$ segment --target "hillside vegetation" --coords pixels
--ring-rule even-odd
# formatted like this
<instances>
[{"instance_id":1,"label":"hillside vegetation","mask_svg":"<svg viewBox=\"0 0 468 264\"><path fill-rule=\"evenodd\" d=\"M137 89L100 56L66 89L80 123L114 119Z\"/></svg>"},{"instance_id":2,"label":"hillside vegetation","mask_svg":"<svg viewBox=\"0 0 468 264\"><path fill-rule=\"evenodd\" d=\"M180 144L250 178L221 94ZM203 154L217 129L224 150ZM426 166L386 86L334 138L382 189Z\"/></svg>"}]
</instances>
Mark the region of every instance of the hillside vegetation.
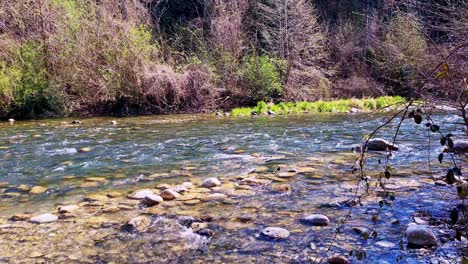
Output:
<instances>
[{"instance_id":1,"label":"hillside vegetation","mask_svg":"<svg viewBox=\"0 0 468 264\"><path fill-rule=\"evenodd\" d=\"M180 0L7 0L1 0L0 6L0 117L30 118L51 116L111 114L116 115L185 112L200 112L243 106L254 106L260 101L287 102L310 101L346 98L363 98L387 95L416 96L413 92L436 62L440 54L466 40L467 6L466 1L374 1L352 0L339 1L317 0L214 0L202 1Z\"/></svg>"}]
</instances>

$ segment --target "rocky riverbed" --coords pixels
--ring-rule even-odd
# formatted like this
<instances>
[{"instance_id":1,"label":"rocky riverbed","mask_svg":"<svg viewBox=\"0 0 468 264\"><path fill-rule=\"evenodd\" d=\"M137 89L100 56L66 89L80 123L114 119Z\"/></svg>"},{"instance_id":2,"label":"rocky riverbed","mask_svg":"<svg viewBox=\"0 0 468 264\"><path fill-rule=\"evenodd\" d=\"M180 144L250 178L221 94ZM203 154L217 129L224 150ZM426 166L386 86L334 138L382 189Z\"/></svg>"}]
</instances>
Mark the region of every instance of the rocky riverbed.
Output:
<instances>
[{"instance_id":1,"label":"rocky riverbed","mask_svg":"<svg viewBox=\"0 0 468 264\"><path fill-rule=\"evenodd\" d=\"M367 263L458 263L467 245L466 237L457 237L450 225L450 209L457 204L455 187L449 185L438 174L435 182L423 165L423 160L413 156L419 139L400 144L398 153L394 153L392 177L386 181L386 189L395 195L393 206L384 206L379 214L379 201L385 192L376 183L384 154L375 152L370 156L368 177L372 193L359 202L355 201L356 188L363 192L365 185L359 184L351 169L358 155L350 150L360 141L355 139L356 131L339 130L353 120L340 117L332 122L298 117L273 120L269 119L208 121L197 118L174 122L161 120L150 125L148 120L120 120L115 125L99 119L71 125L54 122L46 124L15 124L16 128L6 127L0 133L3 177L0 186L0 262L12 263L297 263L346 261L356 262L357 255L349 256L349 251L363 249ZM405 126L401 132L409 134L414 133L413 127ZM342 221L350 211L352 205L350 218L341 226ZM364 124L360 129L372 127L374 123ZM335 238L336 227L342 228ZM44 155L34 157L30 152ZM372 233L375 222L377 234ZM175 123L183 127L174 128Z\"/></svg>"}]
</instances>

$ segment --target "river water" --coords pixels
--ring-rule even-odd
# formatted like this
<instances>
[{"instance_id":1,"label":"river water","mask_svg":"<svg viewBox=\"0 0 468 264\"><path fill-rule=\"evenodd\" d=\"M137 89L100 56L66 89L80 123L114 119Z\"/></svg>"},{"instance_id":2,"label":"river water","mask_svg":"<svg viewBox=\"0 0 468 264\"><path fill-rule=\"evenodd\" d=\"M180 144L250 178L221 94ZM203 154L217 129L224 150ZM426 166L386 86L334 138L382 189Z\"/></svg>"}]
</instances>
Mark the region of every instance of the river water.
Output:
<instances>
[{"instance_id":1,"label":"river water","mask_svg":"<svg viewBox=\"0 0 468 264\"><path fill-rule=\"evenodd\" d=\"M216 117L209 115L176 115L137 117L117 119L118 124L112 126L110 118L83 119L80 124L71 124L71 120L55 119L0 124L0 215L5 226L12 223L6 219L14 214L25 213L52 212L60 204L78 203L87 194L116 192L127 193L137 189L152 188L159 184L178 184L189 181L196 186L206 177L219 177L221 181L237 192L224 201L212 201L188 205L174 200L160 207L166 216L152 215L152 231L129 235L112 225L93 228L78 226L82 219L89 219L89 212L77 216L74 225L68 220L44 226L24 223L24 229L34 233L25 235L28 231L0 233L0 259L11 263L24 261L105 263L112 262L157 263L161 262L174 263L305 263L321 258L332 238L339 221L350 209L345 206L324 206L333 202L341 202L353 197L356 179L351 170L357 155L350 150L384 120L386 116L367 114L348 115L340 114L309 115L244 118ZM455 241L449 240L436 249L416 250L407 249L402 232L416 213L426 212L438 219L448 218L449 211L456 205L456 190L450 187L435 186L429 175L427 162L429 148L426 128L405 120L398 136L400 149L392 155L393 176L390 180L394 187L396 198L393 207L385 207L377 225L378 238L365 241L350 228L357 226L370 228L372 215L378 210L378 197L372 196L354 209L351 218L329 252L345 255L351 250L362 245L367 255L365 263L395 263L398 258L403 263L428 263L435 258L457 259L460 253ZM181 216L205 219L214 235L209 237L197 235L172 218ZM325 227L304 226L298 220L301 216L314 213L326 214L332 223ZM439 137L433 134L430 159L436 176L440 176L450 163L439 164L436 157L443 149L438 143ZM291 232L290 238L278 241L267 239L259 234L267 225L285 228ZM136 208L127 212L120 211L109 215L93 208L92 217L103 216L119 223L147 209ZM384 154L372 153L368 161L369 175L375 179L376 174L383 166ZM246 177L255 177L273 182L260 186L240 188L237 181ZM393 123L376 135L390 140L395 127ZM270 187L276 184L290 184L291 192L277 192ZM33 186L46 186L47 192L40 194L31 194L26 190ZM435 119L453 122L457 119L449 115L438 115ZM291 177L276 177L278 168L282 172L293 171ZM71 235L63 230L80 230ZM448 231L441 231L438 237L444 237ZM19 236L18 242L5 242ZM462 165L467 159L456 157ZM457 128L449 126L447 132L452 132ZM28 242L25 236L36 238Z\"/></svg>"}]
</instances>

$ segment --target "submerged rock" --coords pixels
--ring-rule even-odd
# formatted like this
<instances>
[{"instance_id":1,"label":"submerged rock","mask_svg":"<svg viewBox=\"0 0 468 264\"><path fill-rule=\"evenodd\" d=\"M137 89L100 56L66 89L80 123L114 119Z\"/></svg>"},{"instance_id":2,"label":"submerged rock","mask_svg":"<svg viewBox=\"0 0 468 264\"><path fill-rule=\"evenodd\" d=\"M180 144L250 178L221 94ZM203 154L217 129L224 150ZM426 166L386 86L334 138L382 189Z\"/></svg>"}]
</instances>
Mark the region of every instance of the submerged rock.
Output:
<instances>
[{"instance_id":1,"label":"submerged rock","mask_svg":"<svg viewBox=\"0 0 468 264\"><path fill-rule=\"evenodd\" d=\"M300 219L300 223L301 222L304 224L312 225L317 226L327 226L330 222L327 216L319 214L311 214Z\"/></svg>"},{"instance_id":2,"label":"submerged rock","mask_svg":"<svg viewBox=\"0 0 468 264\"><path fill-rule=\"evenodd\" d=\"M437 239L432 231L425 225L421 225L413 224L414 225L409 225L406 230L406 234L408 241L408 246L413 247L427 247L438 246L438 242Z\"/></svg>"},{"instance_id":3,"label":"submerged rock","mask_svg":"<svg viewBox=\"0 0 468 264\"><path fill-rule=\"evenodd\" d=\"M202 183L202 187L209 188L219 186L221 185L221 183L217 178L213 177L212 178L208 178L203 181Z\"/></svg>"},{"instance_id":4,"label":"submerged rock","mask_svg":"<svg viewBox=\"0 0 468 264\"><path fill-rule=\"evenodd\" d=\"M86 153L86 152L90 152L92 149L89 147L84 147L80 149L79 152Z\"/></svg>"},{"instance_id":5,"label":"submerged rock","mask_svg":"<svg viewBox=\"0 0 468 264\"><path fill-rule=\"evenodd\" d=\"M47 223L54 222L58 220L58 217L55 215L48 213L44 213L46 214L43 214L36 216L30 218L30 222L35 223L39 223L37 224L43 223Z\"/></svg>"},{"instance_id":6,"label":"submerged rock","mask_svg":"<svg viewBox=\"0 0 468 264\"><path fill-rule=\"evenodd\" d=\"M71 213L79 208L79 206L75 205L66 205L62 206L59 206L58 208L58 212L63 214L64 213Z\"/></svg>"},{"instance_id":7,"label":"submerged rock","mask_svg":"<svg viewBox=\"0 0 468 264\"><path fill-rule=\"evenodd\" d=\"M48 189L48 188L41 186L35 186L31 188L30 193L33 194L40 194L45 193Z\"/></svg>"},{"instance_id":8,"label":"submerged rock","mask_svg":"<svg viewBox=\"0 0 468 264\"><path fill-rule=\"evenodd\" d=\"M268 227L262 230L262 235L274 239L285 239L289 237L290 236L290 232L287 230L283 228L277 227Z\"/></svg>"},{"instance_id":9,"label":"submerged rock","mask_svg":"<svg viewBox=\"0 0 468 264\"><path fill-rule=\"evenodd\" d=\"M14 221L25 221L30 219L32 217L28 214L17 214L13 215L13 216L9 218L9 220Z\"/></svg>"},{"instance_id":10,"label":"submerged rock","mask_svg":"<svg viewBox=\"0 0 468 264\"><path fill-rule=\"evenodd\" d=\"M151 218L148 216L144 215L140 215L131 219L123 228L128 231L133 231L142 232L144 231L150 226L151 222Z\"/></svg>"}]
</instances>

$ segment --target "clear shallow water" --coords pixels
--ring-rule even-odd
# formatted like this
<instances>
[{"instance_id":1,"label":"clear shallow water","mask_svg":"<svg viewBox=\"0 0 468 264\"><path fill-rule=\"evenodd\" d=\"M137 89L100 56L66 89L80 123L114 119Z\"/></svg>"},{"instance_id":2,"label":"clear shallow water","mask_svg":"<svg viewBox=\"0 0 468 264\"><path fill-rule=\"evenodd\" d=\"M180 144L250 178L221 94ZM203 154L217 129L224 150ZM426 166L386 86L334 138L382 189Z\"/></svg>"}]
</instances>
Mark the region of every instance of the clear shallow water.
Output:
<instances>
[{"instance_id":1,"label":"clear shallow water","mask_svg":"<svg viewBox=\"0 0 468 264\"><path fill-rule=\"evenodd\" d=\"M311 242L319 249L324 247L333 234L333 227L346 212L346 208L319 208L322 203L351 198L355 178L349 171L357 156L350 149L361 142L363 136L379 125L384 118L365 114L355 115L327 115L282 117L232 118L216 118L204 115L184 115L130 118L118 119L118 125L111 125L109 118L84 119L80 125L71 125L69 120L51 120L0 124L0 181L9 183L2 190L1 215L8 216L15 212L34 211L53 207L57 203L76 200L84 194L97 191L137 189L157 184L187 181L216 176L228 179L247 174L264 165L271 171L278 167L310 168L306 172L288 181L294 188L290 195L283 195L267 190L259 190L255 196L240 199L234 204L217 203L196 205L188 211L185 207L177 208L195 214L217 215L221 223L212 224L216 234L207 246L178 258L176 252L168 258L180 262L194 256L202 261L223 262L239 262L260 260L264 262L304 262L316 251L309 246ZM384 221L385 229L379 239L389 243L386 247L372 246L368 254L368 261L383 259L393 262L397 257L409 253L400 249L401 231L415 211L430 209L434 216L446 216L449 202L443 199L454 191L447 188L438 191L429 181L423 181L424 188L410 192L404 192L398 197L394 209L384 209L384 217L400 219L401 225L395 227ZM407 120L403 125L399 135L404 141L398 142L401 148L392 158L392 164L404 180L427 178L422 163L426 161L427 141L425 129ZM104 253L111 247L117 247L134 262L142 261L142 257L133 255L135 238L113 238L109 244L104 243L101 251L97 252L100 259L121 260L112 258ZM302 214L318 212L331 216L332 226L328 228L303 227L297 220ZM285 227L293 233L288 240L280 242L265 240L257 236L262 228L271 225ZM368 226L378 204L357 208L352 224ZM33 195L23 192L13 196L7 194L21 184L46 186L50 189L45 194ZM360 239L347 232L332 251L344 254ZM247 213L253 215L255 220L246 224L227 224L236 216ZM369 161L370 168L379 167L377 160L385 157L376 153ZM95 186L86 185L88 177L105 177ZM442 147L435 143L432 147L434 164ZM393 130L390 126L377 135L389 139ZM151 236L147 236L143 247L153 251ZM405 263L419 263L416 256L410 254ZM452 121L454 117L438 116L437 118ZM154 255L147 255L146 261L156 260ZM90 152L78 152L83 147L91 148ZM441 171L443 167L435 165L435 170Z\"/></svg>"}]
</instances>

